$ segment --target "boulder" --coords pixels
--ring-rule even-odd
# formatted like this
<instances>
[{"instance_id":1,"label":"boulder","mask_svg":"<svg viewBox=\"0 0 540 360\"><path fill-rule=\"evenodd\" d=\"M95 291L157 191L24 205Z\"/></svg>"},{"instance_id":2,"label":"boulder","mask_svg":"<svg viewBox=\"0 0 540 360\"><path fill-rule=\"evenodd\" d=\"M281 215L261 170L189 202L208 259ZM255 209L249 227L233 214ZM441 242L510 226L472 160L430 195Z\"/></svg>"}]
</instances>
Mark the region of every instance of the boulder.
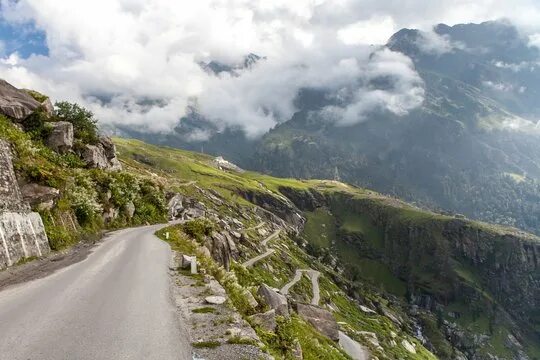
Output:
<instances>
[{"instance_id":1,"label":"boulder","mask_svg":"<svg viewBox=\"0 0 540 360\"><path fill-rule=\"evenodd\" d=\"M219 305L225 303L226 299L225 297L221 296L209 296L205 298L205 300L208 304Z\"/></svg>"},{"instance_id":2,"label":"boulder","mask_svg":"<svg viewBox=\"0 0 540 360\"><path fill-rule=\"evenodd\" d=\"M226 232L213 232L210 237L208 237L205 244L209 249L213 258L220 264L221 264L228 272L230 268L231 258L237 258L238 252L234 243L230 235Z\"/></svg>"},{"instance_id":3,"label":"boulder","mask_svg":"<svg viewBox=\"0 0 540 360\"><path fill-rule=\"evenodd\" d=\"M316 328L320 333L335 341L339 341L339 327L331 312L328 311L317 306L300 303L296 305L296 309L299 316Z\"/></svg>"},{"instance_id":4,"label":"boulder","mask_svg":"<svg viewBox=\"0 0 540 360\"><path fill-rule=\"evenodd\" d=\"M184 197L180 194L174 194L176 195L172 196L168 202L168 212L169 218L170 220L174 220L182 217L182 213L183 213L185 209L183 204L184 200Z\"/></svg>"},{"instance_id":5,"label":"boulder","mask_svg":"<svg viewBox=\"0 0 540 360\"><path fill-rule=\"evenodd\" d=\"M205 216L205 211L203 210L198 209L194 208L189 208L185 213L185 218L188 219L193 219L200 218Z\"/></svg>"},{"instance_id":6,"label":"boulder","mask_svg":"<svg viewBox=\"0 0 540 360\"><path fill-rule=\"evenodd\" d=\"M402 340L401 344L405 350L407 350L409 353L416 354L416 350L413 344L412 344L408 341L404 339L405 340Z\"/></svg>"},{"instance_id":7,"label":"boulder","mask_svg":"<svg viewBox=\"0 0 540 360\"><path fill-rule=\"evenodd\" d=\"M251 308L254 309L259 305L257 301L250 291L246 289L244 289L243 294Z\"/></svg>"},{"instance_id":8,"label":"boulder","mask_svg":"<svg viewBox=\"0 0 540 360\"><path fill-rule=\"evenodd\" d=\"M116 219L118 217L119 213L118 209L113 207L109 207L108 209L105 209L102 215L103 219L105 223L109 223Z\"/></svg>"},{"instance_id":9,"label":"boulder","mask_svg":"<svg viewBox=\"0 0 540 360\"><path fill-rule=\"evenodd\" d=\"M84 160L89 168L93 168L104 169L108 167L109 163L101 146L91 145L88 144L84 146L82 156L83 160Z\"/></svg>"},{"instance_id":10,"label":"boulder","mask_svg":"<svg viewBox=\"0 0 540 360\"><path fill-rule=\"evenodd\" d=\"M110 138L101 137L97 145L85 145L83 150L81 156L86 163L89 168L95 168L113 170L119 170L122 168L121 164L116 156L115 147Z\"/></svg>"},{"instance_id":11,"label":"boulder","mask_svg":"<svg viewBox=\"0 0 540 360\"><path fill-rule=\"evenodd\" d=\"M59 153L65 153L72 149L73 145L74 135L73 125L69 122L63 121L48 123L51 128L51 132L49 136L46 141L46 145L50 148Z\"/></svg>"},{"instance_id":12,"label":"boulder","mask_svg":"<svg viewBox=\"0 0 540 360\"><path fill-rule=\"evenodd\" d=\"M16 88L4 80L0 80L0 113L1 113L17 121L23 120L39 108L41 104L25 91Z\"/></svg>"},{"instance_id":13,"label":"boulder","mask_svg":"<svg viewBox=\"0 0 540 360\"><path fill-rule=\"evenodd\" d=\"M41 108L44 110L48 117L51 117L53 114L54 116L54 107L49 97L46 100L41 103Z\"/></svg>"},{"instance_id":14,"label":"boulder","mask_svg":"<svg viewBox=\"0 0 540 360\"><path fill-rule=\"evenodd\" d=\"M274 309L273 309L266 312L253 315L249 318L253 325L258 326L267 331L274 332L277 326L276 321L276 313Z\"/></svg>"},{"instance_id":15,"label":"boulder","mask_svg":"<svg viewBox=\"0 0 540 360\"><path fill-rule=\"evenodd\" d=\"M288 300L284 295L280 294L274 289L263 283L258 290L258 294L266 305L275 310L277 315L289 317Z\"/></svg>"},{"instance_id":16,"label":"boulder","mask_svg":"<svg viewBox=\"0 0 540 360\"><path fill-rule=\"evenodd\" d=\"M134 203L131 201L129 201L124 207L124 209L123 209L125 213L130 219L134 216L136 208L135 207Z\"/></svg>"},{"instance_id":17,"label":"boulder","mask_svg":"<svg viewBox=\"0 0 540 360\"><path fill-rule=\"evenodd\" d=\"M110 160L114 158L116 158L116 148L111 138L105 136L101 136L99 139L99 143L100 143L103 149L103 151L107 159Z\"/></svg>"},{"instance_id":18,"label":"boulder","mask_svg":"<svg viewBox=\"0 0 540 360\"><path fill-rule=\"evenodd\" d=\"M108 170L115 171L117 171L122 170L122 166L119 160L116 157L110 160L109 161L109 165Z\"/></svg>"},{"instance_id":19,"label":"boulder","mask_svg":"<svg viewBox=\"0 0 540 360\"><path fill-rule=\"evenodd\" d=\"M51 187L39 185L40 184L29 183L31 184L26 184L21 187L20 188L23 199L27 202L33 207L39 210L44 210L51 209L54 205L54 201L58 198L60 193L59 190Z\"/></svg>"}]
</instances>

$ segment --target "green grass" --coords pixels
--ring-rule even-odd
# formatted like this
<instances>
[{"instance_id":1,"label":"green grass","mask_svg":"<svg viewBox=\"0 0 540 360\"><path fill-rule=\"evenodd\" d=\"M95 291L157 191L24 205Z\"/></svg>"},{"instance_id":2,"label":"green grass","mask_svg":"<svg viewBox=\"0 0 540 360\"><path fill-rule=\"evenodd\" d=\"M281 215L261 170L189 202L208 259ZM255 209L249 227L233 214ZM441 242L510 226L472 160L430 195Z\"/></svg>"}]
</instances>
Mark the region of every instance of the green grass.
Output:
<instances>
[{"instance_id":1,"label":"green grass","mask_svg":"<svg viewBox=\"0 0 540 360\"><path fill-rule=\"evenodd\" d=\"M372 247L377 250L382 250L384 246L383 235L380 229L373 225L372 222L368 216L364 214L358 214L340 206L339 210L335 210L338 221L341 224L340 229L346 232L361 234L363 240L364 240Z\"/></svg>"},{"instance_id":2,"label":"green grass","mask_svg":"<svg viewBox=\"0 0 540 360\"><path fill-rule=\"evenodd\" d=\"M449 259L448 243L442 231L447 221L455 221L452 217L421 210L394 198L384 196L375 192L331 181L279 179L250 172L240 173L221 171L213 166L212 157L185 151L148 145L134 140L116 139L121 159L131 172L152 177L166 184L169 188L200 200L205 201L189 183L193 182L201 188L214 190L229 204L248 207L253 206L239 194L247 192L275 197L281 202L285 187L301 193L307 190L317 191L331 201L330 210L320 208L306 214L307 221L302 237L315 249L330 249L335 242L335 249L342 262L357 275L355 287L365 296L375 293L373 288L403 297L406 292L406 283L391 272L390 263L395 269L406 265L411 278L420 289L437 294L447 294L452 287L452 281L459 281L480 291L488 301L490 294L482 290L480 273L452 261L447 268L436 259ZM247 270L232 264L238 280L228 285L231 292L230 298L242 314L250 314L253 310L242 302L244 287L255 286L263 282L278 288L290 280L296 268L314 265L313 259L307 259L298 246L293 245L287 250L281 249L275 254ZM390 330L398 332L387 318L376 316L377 323L364 314L353 314L354 305L344 296L339 297L326 293L323 297L340 308L337 316L344 321L359 330L371 329L382 337L381 341L390 341L385 337ZM408 239L408 245L403 245L403 250L412 249L410 254L417 260L407 263L399 263L400 259L386 258L389 244L383 244L388 235L393 242L401 233L395 229L403 229L402 236L407 236L407 229L422 229L416 239ZM467 222L469 226L497 238L504 234L515 234L515 230L474 222ZM474 319L465 314L460 320L464 326L468 326L475 331L485 331L490 325L486 317L475 315ZM170 246L185 253L196 252L193 243L181 241L177 243L173 238ZM306 297L310 285L304 280L292 290ZM411 358L410 354L392 350L392 358ZM496 244L498 252L510 245L502 240ZM284 252L292 256L287 265L279 255ZM339 238L338 234L351 234L348 243ZM430 358L424 348L416 358ZM440 338L441 353L446 353L448 349ZM272 335L264 340L267 345L272 344ZM440 278L441 271L448 275L443 282ZM217 209L228 215L228 207ZM137 156L147 158L142 162L137 160ZM358 240L362 242L357 246L351 243ZM253 249L247 249L245 254L250 255ZM530 236L536 243L538 238ZM186 235L178 234L177 239ZM250 236L255 240L256 233ZM324 257L325 252L317 254Z\"/></svg>"},{"instance_id":3,"label":"green grass","mask_svg":"<svg viewBox=\"0 0 540 360\"><path fill-rule=\"evenodd\" d=\"M363 279L369 282L376 287L399 296L404 296L406 292L406 283L394 276L388 267L384 264L378 261L362 257L360 251L351 246L352 245L337 238L336 245L336 250L338 255L357 277L357 280Z\"/></svg>"},{"instance_id":4,"label":"green grass","mask_svg":"<svg viewBox=\"0 0 540 360\"><path fill-rule=\"evenodd\" d=\"M215 313L216 311L216 309L212 307L202 307L200 308L196 308L192 310L192 313L202 314Z\"/></svg>"},{"instance_id":5,"label":"green grass","mask_svg":"<svg viewBox=\"0 0 540 360\"><path fill-rule=\"evenodd\" d=\"M305 214L307 221L304 228L303 237L311 244L317 248L329 248L332 240L336 237L335 231L336 231L335 219L326 208L319 208L312 212L306 212Z\"/></svg>"}]
</instances>

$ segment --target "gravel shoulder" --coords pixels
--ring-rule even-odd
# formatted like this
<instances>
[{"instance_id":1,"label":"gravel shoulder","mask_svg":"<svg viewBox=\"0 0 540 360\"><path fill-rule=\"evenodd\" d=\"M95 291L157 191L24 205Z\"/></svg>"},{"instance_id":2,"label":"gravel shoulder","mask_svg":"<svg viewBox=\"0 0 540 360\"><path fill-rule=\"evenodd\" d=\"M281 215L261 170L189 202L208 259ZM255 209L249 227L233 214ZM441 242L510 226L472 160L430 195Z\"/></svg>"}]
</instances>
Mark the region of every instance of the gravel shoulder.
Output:
<instances>
[{"instance_id":1,"label":"gravel shoulder","mask_svg":"<svg viewBox=\"0 0 540 360\"><path fill-rule=\"evenodd\" d=\"M193 359L216 360L265 359L273 359L260 349L261 342L254 330L228 302L221 304L211 304L206 301L206 297L222 297L227 299L226 291L217 281L209 276L198 275L191 275L184 271L169 270L173 286L173 295L180 323L186 324L189 340L193 349Z\"/></svg>"}]
</instances>

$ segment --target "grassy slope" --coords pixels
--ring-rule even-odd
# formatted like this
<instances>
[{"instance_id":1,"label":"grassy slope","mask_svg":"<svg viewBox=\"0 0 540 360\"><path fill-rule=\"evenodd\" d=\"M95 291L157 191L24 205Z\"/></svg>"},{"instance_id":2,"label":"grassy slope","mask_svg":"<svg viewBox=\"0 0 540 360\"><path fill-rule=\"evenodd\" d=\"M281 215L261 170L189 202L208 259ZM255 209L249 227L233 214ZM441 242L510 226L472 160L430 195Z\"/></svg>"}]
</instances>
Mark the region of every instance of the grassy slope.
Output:
<instances>
[{"instance_id":1,"label":"grassy slope","mask_svg":"<svg viewBox=\"0 0 540 360\"><path fill-rule=\"evenodd\" d=\"M422 359L434 358L418 341L408 335L384 316L378 315L367 315L361 311L349 297L333 283L333 277L341 277L337 273L313 259L287 236L283 236L273 241L273 247L277 250L275 254L265 259L252 268L246 269L238 264L233 264L232 268L241 286L253 289L263 282L278 288L286 284L294 275L296 269L314 268L321 271L321 304L330 304L336 308L336 317L343 322L344 329L352 336L383 358ZM171 187L191 196L197 196L193 185L214 190L227 199L241 206L252 206L237 195L235 189L249 189L281 196L278 189L286 187L304 190L311 188L337 190L353 190L344 184L319 181L300 181L293 179L279 179L251 172L239 173L224 172L213 168L211 157L185 151L148 145L136 140L115 139L121 160L126 167L135 172L142 174L151 174L155 178L168 183ZM284 325L284 332L289 332L301 342L305 359L330 359L345 358L333 345L315 332L313 328L294 316L289 324ZM298 285L291 289L291 294L300 299L307 300L311 299L311 282L304 276ZM418 354L412 355L399 346L392 346L390 332L417 344ZM258 329L259 334L271 352L279 357L283 350L275 337ZM375 332L385 350L385 356L370 343L368 339L357 333L361 331ZM171 240L174 248L187 252L195 250L177 239L185 237L173 229ZM250 233L254 243L259 241L254 233ZM287 263L283 261L282 253L288 254ZM312 233L317 234L321 229L314 227ZM328 218L329 214L320 213L319 216ZM246 226L256 226L247 222Z\"/></svg>"},{"instance_id":2,"label":"grassy slope","mask_svg":"<svg viewBox=\"0 0 540 360\"><path fill-rule=\"evenodd\" d=\"M237 190L249 190L268 193L278 197L282 196L279 189L286 188L302 191L312 189L337 199L335 203L342 204L341 198L345 197L372 204L382 208L401 223L424 226L434 233L433 246L437 247L437 232L441 230L443 224L455 218L421 210L394 198L387 197L375 192L332 181L281 179L250 172L240 173L223 172L213 167L211 157L191 152L148 145L136 140L115 139L122 161L134 171L145 174L149 174L158 179L165 179L176 189L181 192L193 192L190 186L194 182L201 187L215 190L223 197L239 204L248 205L246 201L237 194ZM373 249L380 249L384 246L381 230L365 215L351 210L345 206L334 206L330 209L321 208L305 213L307 220L303 238L316 248L327 248L333 246L339 256L355 269L360 279L374 285L374 288L392 293L399 296L405 295L406 283L394 275L387 265L378 259L364 254L362 250L341 239L342 234L364 238ZM265 263L274 264L273 268L280 268L279 256L272 256L254 268L250 274L239 274L241 282L247 286L264 281L279 288L294 272L293 268L282 273L268 272L262 267ZM479 310L473 315L457 303L449 303L448 311L461 309L460 325L476 332L485 333L488 315ZM429 269L433 264L420 262L413 265L417 282L426 288L436 292L445 291L444 285ZM473 287L478 287L478 275L474 268L468 268L459 262L454 265L455 274ZM476 222L469 222L469 225L496 235L516 234L517 230ZM504 325L492 330L494 335L488 346L490 351L503 356L507 355L507 350L496 345L499 337L508 332ZM355 318L366 314L348 314L350 305L343 305L343 319ZM527 238L532 241L539 241L534 236L521 234L523 238ZM436 255L423 260L437 262ZM340 305L341 299L327 300ZM443 338L440 342L443 349L446 345ZM143 162L134 161L134 155ZM435 338L441 335L434 333ZM368 322L360 322L365 326ZM435 320L429 320L428 325Z\"/></svg>"}]
</instances>

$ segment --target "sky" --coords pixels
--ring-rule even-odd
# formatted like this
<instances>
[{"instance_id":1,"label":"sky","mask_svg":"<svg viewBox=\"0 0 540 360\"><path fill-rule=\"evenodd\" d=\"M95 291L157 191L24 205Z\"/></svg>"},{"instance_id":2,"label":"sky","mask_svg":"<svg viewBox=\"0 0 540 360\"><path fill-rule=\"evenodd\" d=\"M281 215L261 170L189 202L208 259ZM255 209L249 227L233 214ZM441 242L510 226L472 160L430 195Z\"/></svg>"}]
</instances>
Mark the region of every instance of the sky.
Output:
<instances>
[{"instance_id":1,"label":"sky","mask_svg":"<svg viewBox=\"0 0 540 360\"><path fill-rule=\"evenodd\" d=\"M353 100L348 108L328 108L338 123L348 124L364 120L369 111L380 108L401 115L421 105L424 96L422 82L409 58L399 54L377 48L395 32L404 27L427 30L437 23L455 24L507 18L534 42L540 44L540 1L534 0L447 0L433 1L423 0L196 0L0 0L0 76L19 88L31 88L47 94L54 100L75 101L92 110L102 123L127 126L149 131L162 132L170 131L191 107L221 128L232 126L243 128L250 137L260 136L277 124L290 118L295 111L294 98L300 88L307 87L330 89L337 97L344 95ZM267 58L249 69L239 70L235 76L209 74L199 64L213 60L232 65L241 63L244 55L254 53ZM393 86L386 90L373 91L364 85L377 75L394 78ZM438 48L445 42L434 36L429 44Z\"/></svg>"}]
</instances>

